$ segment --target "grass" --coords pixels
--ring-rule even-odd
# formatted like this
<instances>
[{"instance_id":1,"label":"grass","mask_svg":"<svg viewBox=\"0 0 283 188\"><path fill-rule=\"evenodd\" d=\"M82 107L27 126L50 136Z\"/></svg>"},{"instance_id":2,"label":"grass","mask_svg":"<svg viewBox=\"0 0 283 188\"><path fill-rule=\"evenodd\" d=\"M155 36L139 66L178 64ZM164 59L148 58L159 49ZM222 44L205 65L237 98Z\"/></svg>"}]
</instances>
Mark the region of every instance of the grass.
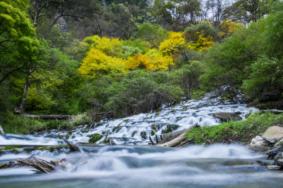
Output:
<instances>
[{"instance_id":1,"label":"grass","mask_svg":"<svg viewBox=\"0 0 283 188\"><path fill-rule=\"evenodd\" d=\"M63 130L69 130L76 127L76 126L84 124L87 124L91 122L91 118L86 114L82 114L74 116L75 117L69 120L43 120L33 119L25 117L19 115L15 115L11 113L7 113L6 115L5 113L5 118L2 124L3 130L4 128L5 133L23 134L27 134L37 132L45 131L54 129Z\"/></svg>"},{"instance_id":2,"label":"grass","mask_svg":"<svg viewBox=\"0 0 283 188\"><path fill-rule=\"evenodd\" d=\"M283 126L283 114L259 113L257 113L250 116L245 120L236 122L232 122L224 123L218 126L208 127L196 127L187 132L187 139L191 141L196 144L203 144L226 143L233 143L237 142L246 144L250 142L253 137L260 135L268 128L275 125Z\"/></svg>"}]
</instances>

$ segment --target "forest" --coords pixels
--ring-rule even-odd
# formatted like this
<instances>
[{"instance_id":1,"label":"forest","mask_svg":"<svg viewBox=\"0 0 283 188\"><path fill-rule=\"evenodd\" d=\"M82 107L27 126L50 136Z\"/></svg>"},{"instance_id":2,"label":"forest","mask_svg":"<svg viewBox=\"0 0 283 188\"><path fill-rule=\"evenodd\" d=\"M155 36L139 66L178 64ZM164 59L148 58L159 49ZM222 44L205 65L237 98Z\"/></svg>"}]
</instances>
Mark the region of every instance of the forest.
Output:
<instances>
[{"instance_id":1,"label":"forest","mask_svg":"<svg viewBox=\"0 0 283 188\"><path fill-rule=\"evenodd\" d=\"M86 0L82 1L70 0L1 0L0 5L0 56L0 125L12 132L51 128L57 127L56 122L50 121L31 120L21 115L26 114L55 114L80 115L80 121L98 121L105 118L117 118L160 109L163 105L172 105L187 99L198 98L207 92L224 85L241 90L245 95L248 103L261 108L283 108L283 61L282 57L283 25L283 4L278 0L243 0L231 1L209 0L205 1L195 0L174 0L170 1L160 0L151 1L145 0L138 1L126 0Z\"/></svg>"},{"instance_id":2,"label":"forest","mask_svg":"<svg viewBox=\"0 0 283 188\"><path fill-rule=\"evenodd\" d=\"M0 0L0 188L79 188L217 188L283 188L283 0Z\"/></svg>"}]
</instances>

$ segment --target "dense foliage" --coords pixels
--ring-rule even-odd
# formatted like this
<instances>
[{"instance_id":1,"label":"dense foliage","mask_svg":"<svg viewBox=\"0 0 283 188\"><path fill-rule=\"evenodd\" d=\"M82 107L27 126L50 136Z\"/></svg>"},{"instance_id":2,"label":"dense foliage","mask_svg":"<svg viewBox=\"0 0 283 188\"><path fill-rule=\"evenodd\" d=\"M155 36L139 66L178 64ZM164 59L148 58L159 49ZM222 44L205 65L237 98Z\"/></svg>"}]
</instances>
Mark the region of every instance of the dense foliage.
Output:
<instances>
[{"instance_id":1,"label":"dense foliage","mask_svg":"<svg viewBox=\"0 0 283 188\"><path fill-rule=\"evenodd\" d=\"M283 11L278 8L282 8L282 4L278 4L274 12L267 17L261 19L246 28L241 29L223 42L210 49L204 61L206 62L206 73L202 76L203 82L207 87L216 87L224 84L228 84L240 88L244 90L249 98L255 102L260 102L281 101L283 96L282 97L283 86L282 88L283 80L282 74L283 68L282 62L283 52L282 48L283 36L282 28L283 20ZM282 102L278 102L275 107L282 108ZM270 107L269 105L265 107Z\"/></svg>"},{"instance_id":2,"label":"dense foliage","mask_svg":"<svg viewBox=\"0 0 283 188\"><path fill-rule=\"evenodd\" d=\"M35 114L77 114L89 112L95 120L107 117L117 117L157 110L163 105L171 105L183 99L193 97L197 94L224 85L229 85L243 90L251 101L283 108L283 100L283 46L283 19L282 3L276 1L260 0L253 0L255 7L251 6L251 1L239 0L225 6L222 1L176 0L168 1L164 0L146 1L121 0L115 1L86 0L82 1L72 0L13 0L0 0L0 124L13 125L18 128L22 118L16 114L30 113ZM29 122L25 117L24 124L37 124L45 129L47 125L39 121Z\"/></svg>"}]
</instances>

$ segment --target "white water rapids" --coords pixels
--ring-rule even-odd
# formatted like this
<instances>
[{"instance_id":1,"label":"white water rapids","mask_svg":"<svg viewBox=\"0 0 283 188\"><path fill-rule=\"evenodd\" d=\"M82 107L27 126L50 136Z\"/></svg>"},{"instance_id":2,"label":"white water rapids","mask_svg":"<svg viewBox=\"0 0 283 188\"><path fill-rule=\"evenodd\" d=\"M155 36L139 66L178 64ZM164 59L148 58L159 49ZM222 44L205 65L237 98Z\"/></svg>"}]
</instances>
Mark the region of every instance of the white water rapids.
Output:
<instances>
[{"instance_id":1,"label":"white water rapids","mask_svg":"<svg viewBox=\"0 0 283 188\"><path fill-rule=\"evenodd\" d=\"M124 118L111 120L107 120L96 123L91 126L88 125L82 126L70 132L65 131L61 132L56 131L52 131L43 135L33 136L32 135L21 137L13 135L0 136L0 143L12 145L17 143L34 145L37 144L57 144L59 135L62 137L66 137L71 141L75 143L88 143L91 135L98 133L104 137L97 143L100 144L131 145L147 145L150 143L150 139L154 140L159 139L160 135L170 132L184 130L194 126L214 126L219 124L220 120L213 116L216 113L238 113L240 118L245 119L247 115L259 111L255 108L249 107L245 104L237 104L223 101L218 97L210 93L200 100L193 100L185 101L177 105L169 107L163 107L160 111L156 112L140 114Z\"/></svg>"},{"instance_id":2,"label":"white water rapids","mask_svg":"<svg viewBox=\"0 0 283 188\"><path fill-rule=\"evenodd\" d=\"M74 143L87 143L92 134L98 133L103 136L98 143L103 144L95 147L81 146L82 153L70 153L63 151L24 150L19 153L0 153L0 163L22 158L27 158L31 156L47 160L65 159L64 168L59 168L53 173L45 175L36 174L31 168L16 168L0 170L0 188L7 188L66 188L94 188L134 188L248 188L283 188L283 174L269 171L257 164L257 160L262 158L262 154L254 153L244 146L236 145L189 146L182 148L166 148L147 146L150 142L150 138L156 138L167 132L184 130L194 126L217 126L221 121L214 116L215 113L236 113L242 119L259 110L249 107L244 104L238 104L222 101L219 97L208 95L200 100L189 100L175 106L162 108L159 112L140 114L125 118L104 121L88 126L84 125L70 132L64 131L60 132L52 131L44 134L32 135L0 135L0 145L54 145L65 142L60 138L65 137ZM116 146L107 145L107 143L116 144Z\"/></svg>"},{"instance_id":3,"label":"white water rapids","mask_svg":"<svg viewBox=\"0 0 283 188\"><path fill-rule=\"evenodd\" d=\"M122 188L194 188L198 187L203 188L265 188L269 187L276 188L281 188L283 185L283 174L268 171L263 167L259 166L255 161L263 156L252 152L243 146L237 145L213 145L211 146L193 146L176 149L163 148L147 146L111 146L83 148L84 152L75 154L57 154L49 152L35 151L30 154L27 153L26 156L33 155L45 159L58 159L65 158L67 163L64 169L59 168L56 172L45 175L34 174L31 168L24 168L4 170L0 170L0 182L1 188L25 188L23 187L36 188L40 187L47 188L63 188L61 187L75 188L79 187L84 188L109 188L113 187ZM6 159L0 158L0 162Z\"/></svg>"}]
</instances>

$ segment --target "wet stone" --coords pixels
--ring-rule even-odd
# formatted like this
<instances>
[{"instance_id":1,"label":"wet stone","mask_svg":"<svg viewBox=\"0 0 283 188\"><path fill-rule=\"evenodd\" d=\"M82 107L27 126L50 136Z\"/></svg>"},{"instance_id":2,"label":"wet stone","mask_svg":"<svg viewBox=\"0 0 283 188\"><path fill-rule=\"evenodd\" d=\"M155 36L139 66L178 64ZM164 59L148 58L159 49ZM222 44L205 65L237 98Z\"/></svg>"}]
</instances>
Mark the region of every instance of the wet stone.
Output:
<instances>
[{"instance_id":1,"label":"wet stone","mask_svg":"<svg viewBox=\"0 0 283 188\"><path fill-rule=\"evenodd\" d=\"M266 167L270 170L280 170L282 168L280 166L274 165L269 165Z\"/></svg>"},{"instance_id":2,"label":"wet stone","mask_svg":"<svg viewBox=\"0 0 283 188\"><path fill-rule=\"evenodd\" d=\"M143 139L147 139L147 133L144 131L143 130L140 134L141 138Z\"/></svg>"},{"instance_id":3,"label":"wet stone","mask_svg":"<svg viewBox=\"0 0 283 188\"><path fill-rule=\"evenodd\" d=\"M134 131L131 136L134 137L137 133L137 131Z\"/></svg>"},{"instance_id":4,"label":"wet stone","mask_svg":"<svg viewBox=\"0 0 283 188\"><path fill-rule=\"evenodd\" d=\"M168 124L164 130L162 130L162 134L167 134L172 132L178 129L179 127L179 126L174 124L170 124L169 126Z\"/></svg>"}]
</instances>

